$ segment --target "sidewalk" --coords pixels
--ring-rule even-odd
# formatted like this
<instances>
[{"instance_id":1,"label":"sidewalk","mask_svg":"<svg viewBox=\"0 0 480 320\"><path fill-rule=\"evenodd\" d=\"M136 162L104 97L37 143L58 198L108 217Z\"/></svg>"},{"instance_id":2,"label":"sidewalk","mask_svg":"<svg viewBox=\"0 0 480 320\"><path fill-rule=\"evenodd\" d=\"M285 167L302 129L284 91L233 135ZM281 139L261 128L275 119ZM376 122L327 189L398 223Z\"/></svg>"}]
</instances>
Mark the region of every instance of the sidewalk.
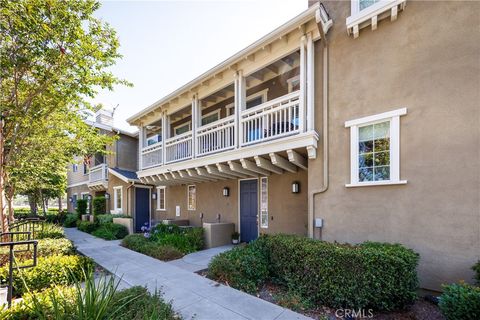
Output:
<instances>
[{"instance_id":1,"label":"sidewalk","mask_svg":"<svg viewBox=\"0 0 480 320\"><path fill-rule=\"evenodd\" d=\"M226 245L222 246L208 249L192 253L186 255L180 259L175 260L167 262L167 263L183 269L188 271L195 272L202 270L207 269L209 264L213 257L221 253L229 250L233 248L233 245Z\"/></svg>"},{"instance_id":2,"label":"sidewalk","mask_svg":"<svg viewBox=\"0 0 480 320\"><path fill-rule=\"evenodd\" d=\"M119 241L107 241L97 238L73 228L66 228L65 233L68 238L73 241L78 250L83 254L92 258L100 265L117 276L122 278L122 285L130 286L141 285L153 290L160 288L166 301L171 301L174 309L185 319L213 320L220 319L232 320L237 319L262 319L269 320L310 319L302 315L208 279L170 263L163 262L119 246Z\"/></svg>"}]
</instances>

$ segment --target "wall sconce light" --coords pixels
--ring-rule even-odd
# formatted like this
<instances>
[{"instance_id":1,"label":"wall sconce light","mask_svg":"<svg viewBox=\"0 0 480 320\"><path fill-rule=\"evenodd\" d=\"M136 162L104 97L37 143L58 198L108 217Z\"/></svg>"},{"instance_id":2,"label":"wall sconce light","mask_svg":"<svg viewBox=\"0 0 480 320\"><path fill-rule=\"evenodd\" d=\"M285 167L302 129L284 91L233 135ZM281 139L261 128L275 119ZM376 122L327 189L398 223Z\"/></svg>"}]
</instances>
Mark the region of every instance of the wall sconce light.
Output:
<instances>
[{"instance_id":1,"label":"wall sconce light","mask_svg":"<svg viewBox=\"0 0 480 320\"><path fill-rule=\"evenodd\" d=\"M105 193L104 197L105 197L106 200L109 200L110 198L110 194L109 193Z\"/></svg>"},{"instance_id":2,"label":"wall sconce light","mask_svg":"<svg viewBox=\"0 0 480 320\"><path fill-rule=\"evenodd\" d=\"M299 182L293 182L292 185L292 193L299 193L300 191L300 186Z\"/></svg>"},{"instance_id":3,"label":"wall sconce light","mask_svg":"<svg viewBox=\"0 0 480 320\"><path fill-rule=\"evenodd\" d=\"M156 200L157 198L157 194L156 193L152 193L151 198L152 196L152 200Z\"/></svg>"},{"instance_id":4,"label":"wall sconce light","mask_svg":"<svg viewBox=\"0 0 480 320\"><path fill-rule=\"evenodd\" d=\"M70 203L73 203L73 198L71 197L69 197L68 200Z\"/></svg>"},{"instance_id":5,"label":"wall sconce light","mask_svg":"<svg viewBox=\"0 0 480 320\"><path fill-rule=\"evenodd\" d=\"M87 197L87 200L90 201L92 200L92 196L90 193Z\"/></svg>"},{"instance_id":6,"label":"wall sconce light","mask_svg":"<svg viewBox=\"0 0 480 320\"><path fill-rule=\"evenodd\" d=\"M228 197L229 195L229 189L228 187L224 187L223 190L223 195L224 197Z\"/></svg>"}]
</instances>

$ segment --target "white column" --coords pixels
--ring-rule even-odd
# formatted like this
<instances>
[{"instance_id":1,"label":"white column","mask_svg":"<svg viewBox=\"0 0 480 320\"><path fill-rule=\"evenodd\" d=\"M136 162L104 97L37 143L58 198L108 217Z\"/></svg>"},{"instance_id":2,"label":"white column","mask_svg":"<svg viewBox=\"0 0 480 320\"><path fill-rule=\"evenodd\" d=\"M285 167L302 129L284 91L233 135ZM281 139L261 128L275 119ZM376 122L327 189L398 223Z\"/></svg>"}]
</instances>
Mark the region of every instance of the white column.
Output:
<instances>
[{"instance_id":1,"label":"white column","mask_svg":"<svg viewBox=\"0 0 480 320\"><path fill-rule=\"evenodd\" d=\"M238 98L238 73L235 73L234 76L234 145L236 150L239 146L239 117L237 105L239 105Z\"/></svg>"},{"instance_id":2,"label":"white column","mask_svg":"<svg viewBox=\"0 0 480 320\"><path fill-rule=\"evenodd\" d=\"M306 88L306 53L305 51L306 37L302 35L300 46L300 72L299 76L300 84L299 110L299 126L300 132L305 132L305 104L306 96L305 98Z\"/></svg>"},{"instance_id":3,"label":"white column","mask_svg":"<svg viewBox=\"0 0 480 320\"><path fill-rule=\"evenodd\" d=\"M166 161L166 149L165 142L168 137L168 131L169 129L168 124L168 120L166 112L164 111L162 115L162 164L164 165Z\"/></svg>"},{"instance_id":4,"label":"white column","mask_svg":"<svg viewBox=\"0 0 480 320\"><path fill-rule=\"evenodd\" d=\"M237 82L237 89L236 93L238 97L237 98L237 102L235 105L235 112L236 116L238 119L238 147L240 147L242 143L243 137L243 128L241 120L241 114L246 108L246 83L245 78L243 75L243 71L239 69L238 73Z\"/></svg>"},{"instance_id":5,"label":"white column","mask_svg":"<svg viewBox=\"0 0 480 320\"><path fill-rule=\"evenodd\" d=\"M197 94L195 94L192 99L191 109L191 113L192 121L191 120L192 126L192 158L196 158L197 151L196 134L197 126L201 126L198 122L199 116L198 99Z\"/></svg>"},{"instance_id":6,"label":"white column","mask_svg":"<svg viewBox=\"0 0 480 320\"><path fill-rule=\"evenodd\" d=\"M307 96L306 100L307 102L306 106L307 110L307 131L311 131L315 129L315 118L314 120L315 114L315 100L314 102L315 97L314 93L315 91L314 78L314 45L311 32L307 34L307 70L306 74L307 80L306 79L307 89Z\"/></svg>"},{"instance_id":7,"label":"white column","mask_svg":"<svg viewBox=\"0 0 480 320\"><path fill-rule=\"evenodd\" d=\"M145 130L145 129L142 124L139 128L139 138L138 147L139 151L138 162L138 166L139 170L142 170L143 167L142 162L142 150L144 146Z\"/></svg>"}]
</instances>

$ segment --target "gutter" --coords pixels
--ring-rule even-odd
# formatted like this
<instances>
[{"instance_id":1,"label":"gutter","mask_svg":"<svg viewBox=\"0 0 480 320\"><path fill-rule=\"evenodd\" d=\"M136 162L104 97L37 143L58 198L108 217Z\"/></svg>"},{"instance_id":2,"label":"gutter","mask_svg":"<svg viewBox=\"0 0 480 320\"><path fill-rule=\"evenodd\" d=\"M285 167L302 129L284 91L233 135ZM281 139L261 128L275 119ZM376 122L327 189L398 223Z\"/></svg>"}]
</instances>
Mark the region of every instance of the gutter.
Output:
<instances>
[{"instance_id":1,"label":"gutter","mask_svg":"<svg viewBox=\"0 0 480 320\"><path fill-rule=\"evenodd\" d=\"M309 226L309 237L315 239L315 197L327 191L329 186L329 134L328 110L329 104L328 106L329 72L328 41L322 27L321 23L318 22L317 25L321 35L321 40L323 44L323 99L322 103L323 109L323 116L322 114L323 122L323 183L321 187L309 191L309 208L308 215L310 223ZM318 239L321 240L321 228Z\"/></svg>"}]
</instances>

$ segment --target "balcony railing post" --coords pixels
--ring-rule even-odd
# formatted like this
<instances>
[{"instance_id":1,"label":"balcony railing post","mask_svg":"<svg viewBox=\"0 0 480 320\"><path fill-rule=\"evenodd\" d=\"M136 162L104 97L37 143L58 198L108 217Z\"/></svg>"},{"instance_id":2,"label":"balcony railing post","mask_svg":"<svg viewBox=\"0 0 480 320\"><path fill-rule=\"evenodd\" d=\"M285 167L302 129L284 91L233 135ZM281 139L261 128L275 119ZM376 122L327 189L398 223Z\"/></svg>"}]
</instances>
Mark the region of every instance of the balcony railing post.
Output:
<instances>
[{"instance_id":1,"label":"balcony railing post","mask_svg":"<svg viewBox=\"0 0 480 320\"><path fill-rule=\"evenodd\" d=\"M166 112L163 112L162 119L162 146L163 150L162 151L162 165L165 165L166 161L166 144L165 142L168 137L168 130L169 130L167 122L168 122L167 116Z\"/></svg>"},{"instance_id":2,"label":"balcony railing post","mask_svg":"<svg viewBox=\"0 0 480 320\"><path fill-rule=\"evenodd\" d=\"M242 146L243 140L243 127L241 119L242 115L242 111L245 110L246 102L246 87L245 78L242 69L238 71L237 85L237 89L235 93L238 97L237 100L237 104L235 104L235 114L238 118L237 122L238 126L238 147Z\"/></svg>"},{"instance_id":3,"label":"balcony railing post","mask_svg":"<svg viewBox=\"0 0 480 320\"><path fill-rule=\"evenodd\" d=\"M192 122L191 120L192 126L192 158L195 158L197 153L196 144L197 146L196 139L196 134L199 116L199 105L198 107L199 102L198 99L197 94L195 94L192 99L192 105L191 112Z\"/></svg>"},{"instance_id":4,"label":"balcony railing post","mask_svg":"<svg viewBox=\"0 0 480 320\"><path fill-rule=\"evenodd\" d=\"M307 111L307 131L311 131L315 129L314 126L314 116L315 118L314 111L314 49L312 35L311 33L307 33L307 70L306 74L307 78L306 84L307 86L307 103L306 107Z\"/></svg>"},{"instance_id":5,"label":"balcony railing post","mask_svg":"<svg viewBox=\"0 0 480 320\"><path fill-rule=\"evenodd\" d=\"M143 126L140 126L139 129L139 144L138 142L139 151L138 166L141 171L143 169L142 158L142 150L144 146L144 130L145 130Z\"/></svg>"},{"instance_id":6,"label":"balcony railing post","mask_svg":"<svg viewBox=\"0 0 480 320\"><path fill-rule=\"evenodd\" d=\"M234 127L235 128L234 135L234 145L235 149L239 148L239 128L241 124L240 123L240 113L238 112L238 108L237 106L239 105L238 98L239 97L238 92L238 83L239 79L237 71L234 75Z\"/></svg>"},{"instance_id":7,"label":"balcony railing post","mask_svg":"<svg viewBox=\"0 0 480 320\"><path fill-rule=\"evenodd\" d=\"M300 84L299 110L299 122L300 132L305 132L305 95L306 73L306 55L305 53L306 37L302 35L300 46L300 72L299 76Z\"/></svg>"}]
</instances>

